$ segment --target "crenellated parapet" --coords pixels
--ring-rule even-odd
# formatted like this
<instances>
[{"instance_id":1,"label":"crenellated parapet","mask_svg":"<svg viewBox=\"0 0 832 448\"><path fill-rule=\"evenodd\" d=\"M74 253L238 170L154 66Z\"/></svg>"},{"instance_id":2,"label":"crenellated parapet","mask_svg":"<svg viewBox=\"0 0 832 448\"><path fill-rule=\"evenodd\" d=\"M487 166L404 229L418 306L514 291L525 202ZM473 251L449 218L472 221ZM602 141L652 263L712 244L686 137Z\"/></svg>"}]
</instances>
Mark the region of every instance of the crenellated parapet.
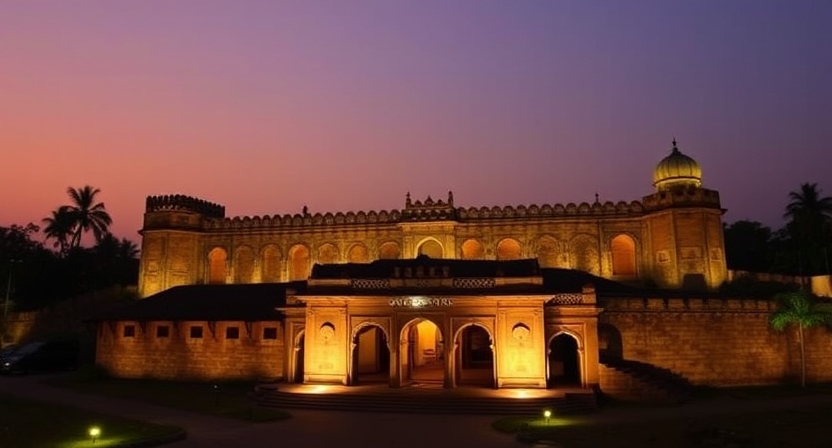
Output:
<instances>
[{"instance_id":1,"label":"crenellated parapet","mask_svg":"<svg viewBox=\"0 0 832 448\"><path fill-rule=\"evenodd\" d=\"M225 207L200 199L184 195L162 195L158 196L147 196L146 203L145 213L172 212L193 212L211 218L216 218L221 219L225 217Z\"/></svg>"},{"instance_id":2,"label":"crenellated parapet","mask_svg":"<svg viewBox=\"0 0 832 448\"><path fill-rule=\"evenodd\" d=\"M718 191L695 187L684 187L661 191L643 198L643 203L645 211L654 211L669 208L700 207L711 208L721 208L720 199Z\"/></svg>"},{"instance_id":3,"label":"crenellated parapet","mask_svg":"<svg viewBox=\"0 0 832 448\"><path fill-rule=\"evenodd\" d=\"M642 216L645 208L640 201L625 202L621 201L616 203L610 202L580 203L508 206L476 207L453 207L453 196L448 201L440 200L411 201L409 197L404 210L361 211L316 213L234 217L209 221L205 223L207 229L216 230L273 228L293 228L360 225L397 224L402 222L451 220L460 222L473 221L517 219L521 220L569 218L628 217Z\"/></svg>"},{"instance_id":4,"label":"crenellated parapet","mask_svg":"<svg viewBox=\"0 0 832 448\"><path fill-rule=\"evenodd\" d=\"M585 202L579 203L557 204L506 206L457 208L457 215L461 221L470 220L505 219L519 218L524 219L532 218L573 217L596 217L603 216L616 217L639 216L643 214L643 205L638 201L626 202L622 201L615 203L608 201L603 203L597 202L590 204Z\"/></svg>"}]
</instances>

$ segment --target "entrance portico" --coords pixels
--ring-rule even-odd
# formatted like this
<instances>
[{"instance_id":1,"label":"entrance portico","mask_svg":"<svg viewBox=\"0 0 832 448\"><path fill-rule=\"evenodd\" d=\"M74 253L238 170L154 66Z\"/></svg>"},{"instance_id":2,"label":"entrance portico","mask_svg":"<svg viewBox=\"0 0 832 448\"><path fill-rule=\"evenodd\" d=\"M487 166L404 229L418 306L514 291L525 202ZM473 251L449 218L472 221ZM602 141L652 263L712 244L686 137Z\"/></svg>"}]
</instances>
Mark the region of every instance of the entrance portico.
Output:
<instances>
[{"instance_id":1,"label":"entrance portico","mask_svg":"<svg viewBox=\"0 0 832 448\"><path fill-rule=\"evenodd\" d=\"M417 382L452 388L462 384L499 388L545 388L552 383L552 362L549 358L552 325L560 322L579 332L582 353L597 348L597 334L585 334L586 330L597 328L597 311L593 295L585 304L580 293L578 302L559 307L560 317L546 318L554 295L544 292L535 259L505 262L447 260L421 257L414 260L384 260L366 264L316 266L304 292L287 296L287 304L294 307L299 318L301 307L305 310L303 328L293 327L304 332L302 362L303 383L332 383L352 385L383 381L396 388ZM582 356L584 368L570 370L571 379L583 386L597 384L597 367L585 366L593 358ZM298 340L296 335L288 335L287 340Z\"/></svg>"}]
</instances>

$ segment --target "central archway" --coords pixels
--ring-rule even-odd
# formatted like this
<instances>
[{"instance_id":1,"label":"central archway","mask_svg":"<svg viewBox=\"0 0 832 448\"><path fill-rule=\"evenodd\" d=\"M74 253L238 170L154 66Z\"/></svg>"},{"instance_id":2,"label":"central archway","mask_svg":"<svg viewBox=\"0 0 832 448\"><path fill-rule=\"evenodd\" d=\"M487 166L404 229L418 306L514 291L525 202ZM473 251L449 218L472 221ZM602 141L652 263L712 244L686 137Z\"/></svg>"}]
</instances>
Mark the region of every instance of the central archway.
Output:
<instances>
[{"instance_id":1,"label":"central archway","mask_svg":"<svg viewBox=\"0 0 832 448\"><path fill-rule=\"evenodd\" d=\"M356 330L355 335L352 341L353 346L351 376L350 384L390 383L390 355L386 334L379 325L372 323L364 326Z\"/></svg>"},{"instance_id":2,"label":"central archway","mask_svg":"<svg viewBox=\"0 0 832 448\"><path fill-rule=\"evenodd\" d=\"M444 339L440 329L434 322L423 318L417 318L406 324L402 329L400 337L400 356L402 384L425 385L441 387L444 381Z\"/></svg>"},{"instance_id":3,"label":"central archway","mask_svg":"<svg viewBox=\"0 0 832 448\"><path fill-rule=\"evenodd\" d=\"M478 323L472 323L465 326L458 331L455 342L454 374L456 385L472 385L494 387L494 368L493 339L489 331Z\"/></svg>"}]
</instances>

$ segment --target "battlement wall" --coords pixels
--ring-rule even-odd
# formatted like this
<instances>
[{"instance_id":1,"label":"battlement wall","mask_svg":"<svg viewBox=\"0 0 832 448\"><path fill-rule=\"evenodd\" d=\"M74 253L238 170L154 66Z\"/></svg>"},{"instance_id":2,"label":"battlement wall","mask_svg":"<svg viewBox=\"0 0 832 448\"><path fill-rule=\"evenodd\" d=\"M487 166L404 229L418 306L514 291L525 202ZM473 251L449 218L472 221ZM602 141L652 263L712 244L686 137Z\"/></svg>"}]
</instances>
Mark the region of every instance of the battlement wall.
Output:
<instances>
[{"instance_id":1,"label":"battlement wall","mask_svg":"<svg viewBox=\"0 0 832 448\"><path fill-rule=\"evenodd\" d=\"M643 215L643 207L637 200L629 203L623 202L615 203L611 202L591 204L587 203L575 204L535 205L525 206L461 207L453 209L453 213L430 206L420 208L416 206L403 210L392 210L325 213L287 214L282 215L233 217L206 222L206 229L214 230L297 227L310 227L375 224L447 220L467 222L507 219L527 220L560 218L637 217Z\"/></svg>"},{"instance_id":2,"label":"battlement wall","mask_svg":"<svg viewBox=\"0 0 832 448\"><path fill-rule=\"evenodd\" d=\"M224 206L193 197L184 195L163 195L161 196L147 196L146 202L145 213L152 213L180 211L197 213L212 218L217 218L221 219L225 217L225 210Z\"/></svg>"}]
</instances>

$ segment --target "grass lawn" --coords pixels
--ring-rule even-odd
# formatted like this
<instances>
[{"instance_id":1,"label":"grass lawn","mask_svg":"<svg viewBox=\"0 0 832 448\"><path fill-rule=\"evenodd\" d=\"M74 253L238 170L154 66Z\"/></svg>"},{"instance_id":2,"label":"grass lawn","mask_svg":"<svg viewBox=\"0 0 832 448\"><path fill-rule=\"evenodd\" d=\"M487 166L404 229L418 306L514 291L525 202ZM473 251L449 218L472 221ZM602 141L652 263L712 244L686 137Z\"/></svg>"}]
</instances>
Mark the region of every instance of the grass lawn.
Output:
<instances>
[{"instance_id":1,"label":"grass lawn","mask_svg":"<svg viewBox=\"0 0 832 448\"><path fill-rule=\"evenodd\" d=\"M603 447L607 448L688 447L786 448L832 447L832 436L829 429L832 422L832 404L806 407L670 419L657 419L617 424L592 422L592 416L554 417L547 422L541 417L512 417L495 421L492 426L499 431L514 433L524 432L536 439L553 441L565 448L576 448ZM801 395L809 393L830 393L828 386L811 392L802 389L776 388L763 388L728 389L720 392L711 391L705 400L717 396L738 398L750 401ZM634 413L646 406L631 406Z\"/></svg>"},{"instance_id":2,"label":"grass lawn","mask_svg":"<svg viewBox=\"0 0 832 448\"><path fill-rule=\"evenodd\" d=\"M211 384L148 380L137 380L102 378L90 378L81 371L76 374L48 382L50 385L72 389L78 392L122 398L173 408L255 422L277 421L290 418L291 414L280 410L258 407L250 394L253 390L253 385L248 383L221 383Z\"/></svg>"},{"instance_id":3,"label":"grass lawn","mask_svg":"<svg viewBox=\"0 0 832 448\"><path fill-rule=\"evenodd\" d=\"M0 399L0 447L31 448L73 448L106 447L162 437L171 437L182 432L182 428L171 426L165 426L98 413L81 409L70 408L48 403L22 399L12 395L1 394ZM88 432L93 425L101 428L101 434L94 444Z\"/></svg>"}]
</instances>

